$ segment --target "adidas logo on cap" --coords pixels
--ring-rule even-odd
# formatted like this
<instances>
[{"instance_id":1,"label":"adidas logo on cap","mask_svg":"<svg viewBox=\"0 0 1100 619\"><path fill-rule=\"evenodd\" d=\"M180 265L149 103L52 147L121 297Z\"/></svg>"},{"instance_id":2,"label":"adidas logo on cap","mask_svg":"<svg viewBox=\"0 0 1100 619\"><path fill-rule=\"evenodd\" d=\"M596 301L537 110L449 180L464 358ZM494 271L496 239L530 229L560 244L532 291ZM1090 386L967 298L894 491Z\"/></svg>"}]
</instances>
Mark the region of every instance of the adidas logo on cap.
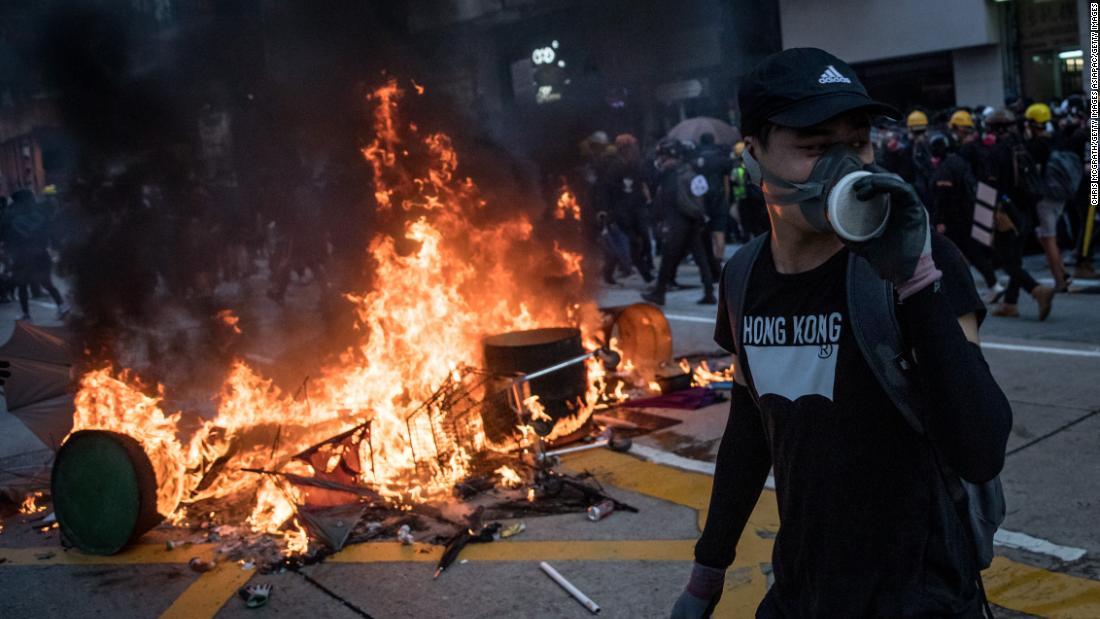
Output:
<instances>
[{"instance_id":1,"label":"adidas logo on cap","mask_svg":"<svg viewBox=\"0 0 1100 619\"><path fill-rule=\"evenodd\" d=\"M831 65L830 64L817 81L821 84L838 83L845 83L850 84L852 83L850 79L844 76Z\"/></svg>"}]
</instances>

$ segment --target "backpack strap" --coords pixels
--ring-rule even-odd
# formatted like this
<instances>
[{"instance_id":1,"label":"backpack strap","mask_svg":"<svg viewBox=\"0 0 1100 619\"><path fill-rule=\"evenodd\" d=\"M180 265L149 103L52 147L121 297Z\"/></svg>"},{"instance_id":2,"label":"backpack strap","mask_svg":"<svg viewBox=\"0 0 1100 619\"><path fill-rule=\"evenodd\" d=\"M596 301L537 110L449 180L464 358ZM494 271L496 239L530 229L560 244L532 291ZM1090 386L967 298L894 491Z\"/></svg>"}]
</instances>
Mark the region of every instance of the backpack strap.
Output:
<instances>
[{"instance_id":1,"label":"backpack strap","mask_svg":"<svg viewBox=\"0 0 1100 619\"><path fill-rule=\"evenodd\" d=\"M849 258L847 281L848 311L854 337L863 356L879 383L910 426L920 435L925 435L924 416L919 407L922 397L910 372L916 368L909 355L897 317L893 286L881 278L866 259L851 252Z\"/></svg>"},{"instance_id":2,"label":"backpack strap","mask_svg":"<svg viewBox=\"0 0 1100 619\"><path fill-rule=\"evenodd\" d=\"M742 340L740 336L742 332L742 318L749 281L752 269L762 249L769 238L769 233L763 233L752 239L738 250L725 265L722 277L728 319L733 337L739 365L737 369L741 371L751 395L758 405L759 396L754 387L745 359Z\"/></svg>"}]
</instances>

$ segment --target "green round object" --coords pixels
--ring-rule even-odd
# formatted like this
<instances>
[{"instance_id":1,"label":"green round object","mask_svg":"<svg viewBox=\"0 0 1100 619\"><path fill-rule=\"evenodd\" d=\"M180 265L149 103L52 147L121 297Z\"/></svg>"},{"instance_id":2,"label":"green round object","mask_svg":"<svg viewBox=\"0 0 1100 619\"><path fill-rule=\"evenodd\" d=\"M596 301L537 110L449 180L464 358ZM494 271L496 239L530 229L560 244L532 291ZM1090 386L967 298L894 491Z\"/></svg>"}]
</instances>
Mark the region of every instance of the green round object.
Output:
<instances>
[{"instance_id":1,"label":"green round object","mask_svg":"<svg viewBox=\"0 0 1100 619\"><path fill-rule=\"evenodd\" d=\"M57 453L52 472L52 499L59 526L65 538L79 549L90 554L105 555L115 554L164 519L156 511L156 477L151 463L138 442L129 436L108 431L87 430L73 433Z\"/></svg>"}]
</instances>

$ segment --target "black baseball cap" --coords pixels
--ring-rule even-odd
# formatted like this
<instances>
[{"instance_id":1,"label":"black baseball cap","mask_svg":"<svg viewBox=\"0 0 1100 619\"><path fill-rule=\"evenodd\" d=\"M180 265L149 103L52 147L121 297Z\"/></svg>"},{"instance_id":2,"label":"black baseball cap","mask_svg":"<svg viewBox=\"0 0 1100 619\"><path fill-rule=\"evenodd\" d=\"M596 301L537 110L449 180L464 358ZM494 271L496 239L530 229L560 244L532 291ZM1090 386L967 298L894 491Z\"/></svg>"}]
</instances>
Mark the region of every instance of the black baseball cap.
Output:
<instances>
[{"instance_id":1,"label":"black baseball cap","mask_svg":"<svg viewBox=\"0 0 1100 619\"><path fill-rule=\"evenodd\" d=\"M743 77L738 99L742 115L741 130L744 135L755 135L765 121L792 128L807 128L851 110L866 109L870 114L898 118L901 114L894 108L871 98L853 70L847 63L823 50L815 48L792 48L768 56Z\"/></svg>"}]
</instances>

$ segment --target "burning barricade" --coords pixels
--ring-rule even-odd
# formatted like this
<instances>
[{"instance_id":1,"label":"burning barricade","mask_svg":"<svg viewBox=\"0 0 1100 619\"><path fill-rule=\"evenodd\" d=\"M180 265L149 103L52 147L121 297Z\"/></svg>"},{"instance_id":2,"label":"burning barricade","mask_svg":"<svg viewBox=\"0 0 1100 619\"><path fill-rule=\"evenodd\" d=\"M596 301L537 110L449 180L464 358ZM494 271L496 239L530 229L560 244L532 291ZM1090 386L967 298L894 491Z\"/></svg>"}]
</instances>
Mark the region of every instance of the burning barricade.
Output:
<instances>
[{"instance_id":1,"label":"burning barricade","mask_svg":"<svg viewBox=\"0 0 1100 619\"><path fill-rule=\"evenodd\" d=\"M691 382L691 373L671 365L671 336L663 316L653 306L634 306L601 313L586 292L578 237L541 238L523 211L491 212L471 179L457 177L458 158L445 133L424 134L397 113L403 90L392 80L373 94L375 139L362 151L374 174L376 204L400 232L376 234L366 251L376 282L369 291L345 295L355 308L357 340L328 362L295 394L286 393L244 361L234 362L207 414L181 410L163 387L143 385L134 372L104 367L83 374L76 399L73 431L56 459L52 491L61 529L70 542L89 552L114 553L162 520L228 546L228 558L273 563L288 557L317 557L351 542L422 531L421 539L448 540L454 527L481 535L480 518L584 510L598 504L629 511L586 479L565 476L553 470L553 443L594 434L593 412L627 399L631 391L648 390L667 365ZM565 192L556 206L554 225L576 226L580 211ZM238 334L241 328L235 315L227 311L219 317ZM729 376L696 370L698 381Z\"/></svg>"}]
</instances>

